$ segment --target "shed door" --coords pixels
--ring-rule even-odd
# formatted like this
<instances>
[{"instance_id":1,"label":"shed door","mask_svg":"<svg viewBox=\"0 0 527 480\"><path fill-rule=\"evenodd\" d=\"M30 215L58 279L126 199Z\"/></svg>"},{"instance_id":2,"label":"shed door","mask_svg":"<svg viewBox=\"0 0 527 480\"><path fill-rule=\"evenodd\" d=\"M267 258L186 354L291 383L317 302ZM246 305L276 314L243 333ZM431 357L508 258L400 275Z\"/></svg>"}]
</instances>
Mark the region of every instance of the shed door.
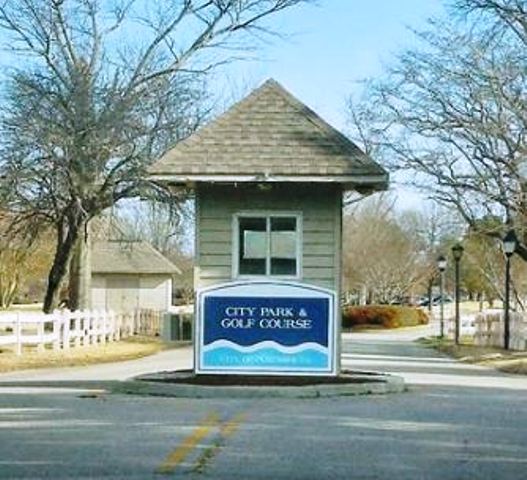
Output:
<instances>
[{"instance_id":1,"label":"shed door","mask_svg":"<svg viewBox=\"0 0 527 480\"><path fill-rule=\"evenodd\" d=\"M110 309L114 311L132 311L138 308L139 300L139 277L133 276L113 276L107 278L107 309Z\"/></svg>"}]
</instances>

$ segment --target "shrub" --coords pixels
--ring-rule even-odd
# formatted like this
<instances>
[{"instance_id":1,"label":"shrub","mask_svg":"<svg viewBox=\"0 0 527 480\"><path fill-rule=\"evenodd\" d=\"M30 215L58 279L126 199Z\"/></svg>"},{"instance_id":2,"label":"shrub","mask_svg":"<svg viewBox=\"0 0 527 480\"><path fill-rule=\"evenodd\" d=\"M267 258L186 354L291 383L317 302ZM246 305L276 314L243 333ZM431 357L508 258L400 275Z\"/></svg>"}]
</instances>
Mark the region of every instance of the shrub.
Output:
<instances>
[{"instance_id":1,"label":"shrub","mask_svg":"<svg viewBox=\"0 0 527 480\"><path fill-rule=\"evenodd\" d=\"M368 305L366 306L352 306L344 307L342 311L342 324L343 328L350 328L361 325L370 325L381 326L385 328L395 328L428 324L429 319L424 310L415 307L386 305Z\"/></svg>"}]
</instances>

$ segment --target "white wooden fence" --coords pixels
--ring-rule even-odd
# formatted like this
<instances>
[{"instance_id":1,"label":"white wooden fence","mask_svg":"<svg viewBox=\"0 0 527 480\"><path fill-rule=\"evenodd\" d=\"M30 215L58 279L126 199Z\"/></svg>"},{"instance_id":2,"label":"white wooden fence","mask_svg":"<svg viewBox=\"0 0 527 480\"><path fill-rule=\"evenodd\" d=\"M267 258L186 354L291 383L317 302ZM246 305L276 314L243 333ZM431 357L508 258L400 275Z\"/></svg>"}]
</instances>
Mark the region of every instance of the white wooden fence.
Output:
<instances>
[{"instance_id":1,"label":"white wooden fence","mask_svg":"<svg viewBox=\"0 0 527 480\"><path fill-rule=\"evenodd\" d=\"M143 312L117 313L110 311L76 311L62 310L48 314L33 312L8 312L0 315L0 346L14 345L17 356L22 353L23 346L28 345L36 346L37 351L42 351L49 345L56 350L95 344L102 344L119 340L135 333L149 334L155 330L155 324L159 325L159 319L155 322L155 316L153 312Z\"/></svg>"},{"instance_id":2,"label":"white wooden fence","mask_svg":"<svg viewBox=\"0 0 527 480\"><path fill-rule=\"evenodd\" d=\"M474 343L479 346L503 347L504 343L504 315L502 311L500 312L483 312L477 315L475 319L475 328ZM523 350L527 349L527 315L516 312L510 312L510 335L509 346L511 350Z\"/></svg>"},{"instance_id":3,"label":"white wooden fence","mask_svg":"<svg viewBox=\"0 0 527 480\"><path fill-rule=\"evenodd\" d=\"M476 331L474 315L460 315L459 333L461 337L473 337ZM455 317L451 317L445 320L447 328L447 334L448 338L455 339L455 325L456 327Z\"/></svg>"}]
</instances>

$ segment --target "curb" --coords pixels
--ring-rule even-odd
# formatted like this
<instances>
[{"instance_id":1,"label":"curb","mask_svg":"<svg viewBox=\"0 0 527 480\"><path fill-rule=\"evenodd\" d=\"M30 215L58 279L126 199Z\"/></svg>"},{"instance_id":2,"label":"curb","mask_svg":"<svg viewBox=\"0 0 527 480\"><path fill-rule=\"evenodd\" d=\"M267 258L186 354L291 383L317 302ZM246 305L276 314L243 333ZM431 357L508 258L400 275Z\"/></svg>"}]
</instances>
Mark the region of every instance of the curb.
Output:
<instances>
[{"instance_id":1,"label":"curb","mask_svg":"<svg viewBox=\"0 0 527 480\"><path fill-rule=\"evenodd\" d=\"M10 381L0 381L0 388L41 388L60 389L83 390L90 391L88 390L112 391L122 383L126 383L126 381L112 380L103 380L99 381L93 380L63 380L48 380L42 381L28 380Z\"/></svg>"},{"instance_id":2,"label":"curb","mask_svg":"<svg viewBox=\"0 0 527 480\"><path fill-rule=\"evenodd\" d=\"M0 382L0 388L51 388L93 391L98 390L105 391L109 393L146 396L193 398L323 398L374 394L378 395L405 392L406 388L403 378L395 375L374 374L377 381L372 381L372 374L357 374L353 377L358 380L362 378L369 381L362 383L338 384L325 384L292 387L282 386L207 386L184 384L178 384L159 381L148 380L148 376L138 377L142 379L119 381L35 381ZM153 374L152 378L160 379L159 375Z\"/></svg>"},{"instance_id":3,"label":"curb","mask_svg":"<svg viewBox=\"0 0 527 480\"><path fill-rule=\"evenodd\" d=\"M371 382L371 375L363 375L370 381L363 383L337 384L317 385L292 387L282 386L230 386L226 387L218 386L205 386L185 384L177 384L157 381L141 380L136 380L117 383L112 385L111 392L124 394L167 397L200 398L314 398L376 394L401 393L405 391L405 385L402 377L391 375L377 375L379 381ZM360 380L361 375L354 377Z\"/></svg>"}]
</instances>

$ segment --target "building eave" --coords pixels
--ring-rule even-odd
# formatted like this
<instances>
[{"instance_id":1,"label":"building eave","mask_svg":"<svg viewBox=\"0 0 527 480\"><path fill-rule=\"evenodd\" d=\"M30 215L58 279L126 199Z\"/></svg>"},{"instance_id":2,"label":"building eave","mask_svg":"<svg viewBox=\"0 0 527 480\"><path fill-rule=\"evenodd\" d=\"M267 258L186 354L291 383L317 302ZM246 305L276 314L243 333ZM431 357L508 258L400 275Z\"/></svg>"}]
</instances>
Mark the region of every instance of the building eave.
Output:
<instances>
[{"instance_id":1,"label":"building eave","mask_svg":"<svg viewBox=\"0 0 527 480\"><path fill-rule=\"evenodd\" d=\"M367 174L357 175L320 176L310 175L214 175L192 174L185 175L179 174L152 174L148 177L151 181L173 185L183 185L192 186L198 183L308 183L341 184L347 190L363 189L367 188L380 191L388 189L389 180L389 173L369 175Z\"/></svg>"}]
</instances>

